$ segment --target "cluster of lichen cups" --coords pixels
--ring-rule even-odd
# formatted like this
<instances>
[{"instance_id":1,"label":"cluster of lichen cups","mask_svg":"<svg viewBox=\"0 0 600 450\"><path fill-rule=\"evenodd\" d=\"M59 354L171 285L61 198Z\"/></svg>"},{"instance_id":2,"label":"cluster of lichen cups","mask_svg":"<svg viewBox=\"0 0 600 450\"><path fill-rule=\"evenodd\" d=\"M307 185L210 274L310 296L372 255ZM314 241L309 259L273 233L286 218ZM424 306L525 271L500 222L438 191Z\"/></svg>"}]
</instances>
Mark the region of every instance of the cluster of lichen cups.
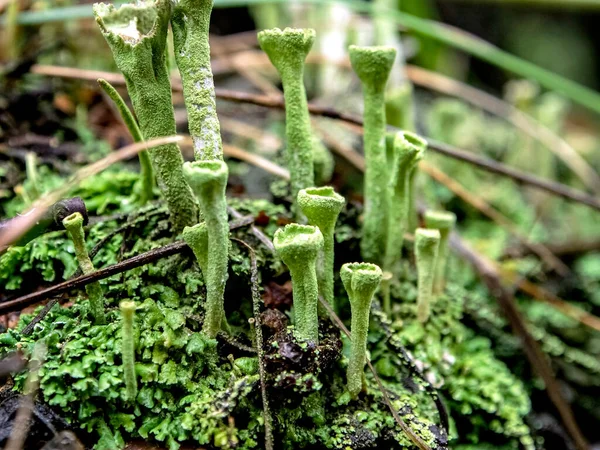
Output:
<instances>
[{"instance_id":1,"label":"cluster of lichen cups","mask_svg":"<svg viewBox=\"0 0 600 450\"><path fill-rule=\"evenodd\" d=\"M226 190L229 169L223 159L219 124L216 113L208 43L208 25L212 8L212 0L158 0L137 5L125 5L119 9L101 4L94 7L96 18L122 72L139 122L138 140L176 134L165 51L167 26L172 22L177 64L181 74L195 152L196 161L185 164L176 143L150 150L152 164L168 207L175 232L180 233L194 253L207 287L202 332L211 339L228 328L224 306L224 293L228 274L229 236ZM395 50L387 47L353 47L349 48L351 62L363 85L365 96L364 144L366 161L364 226L361 248L365 262L344 264L339 273L351 305L351 348L347 371L347 388L351 398L356 399L366 385L364 372L371 303L386 272L397 278L404 234L409 230L415 168L426 147L426 141L407 131L386 137L384 89L395 55ZM334 235L337 219L346 201L330 187L314 187L314 139L312 134L303 79L304 61L315 38L314 30L273 29L258 33L259 42L282 77L286 106L287 161L291 176L292 207L299 222L287 225L275 233L273 242L277 253L288 268L292 279L295 337L302 341L319 342L319 323L334 309ZM415 249L418 272L418 321L427 322L433 296L442 292L449 233L456 219L450 214L427 214L427 225L440 231L418 229L415 233ZM136 399L135 348L133 328L136 305L128 300L120 303L122 318L122 351L127 400L132 403ZM85 246L81 215L74 214L63 221L74 243L77 257L84 275L94 270ZM94 324L105 324L102 288L98 282L87 285ZM386 312L390 310L389 276L383 284L382 294ZM135 120L123 110L131 129L136 129ZM319 306L319 295L323 298L326 306Z\"/></svg>"}]
</instances>

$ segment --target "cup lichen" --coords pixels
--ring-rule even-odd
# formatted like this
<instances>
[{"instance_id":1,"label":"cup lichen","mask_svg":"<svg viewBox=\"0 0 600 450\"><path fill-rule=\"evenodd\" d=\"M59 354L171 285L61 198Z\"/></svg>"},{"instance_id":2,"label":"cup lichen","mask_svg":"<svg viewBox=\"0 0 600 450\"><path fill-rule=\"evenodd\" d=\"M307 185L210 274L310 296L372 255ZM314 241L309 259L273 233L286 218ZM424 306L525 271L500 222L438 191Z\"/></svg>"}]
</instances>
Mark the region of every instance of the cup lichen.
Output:
<instances>
[{"instance_id":1,"label":"cup lichen","mask_svg":"<svg viewBox=\"0 0 600 450\"><path fill-rule=\"evenodd\" d=\"M351 308L351 350L347 373L347 386L351 397L355 400L363 389L364 369L366 361L366 351L370 311L373 296L379 285L382 277L382 271L377 265L368 263L347 263L342 266L340 273L341 278L349 297Z\"/></svg>"},{"instance_id":2,"label":"cup lichen","mask_svg":"<svg viewBox=\"0 0 600 450\"><path fill-rule=\"evenodd\" d=\"M85 236L83 228L84 219L81 213L77 212L65 217L62 222L74 245L75 253L78 263L84 275L87 275L95 271L92 261L89 256L85 243ZM95 324L102 325L106 323L104 308L104 297L102 289L99 282L96 281L86 285L86 292L89 298L91 314Z\"/></svg>"},{"instance_id":3,"label":"cup lichen","mask_svg":"<svg viewBox=\"0 0 600 450\"><path fill-rule=\"evenodd\" d=\"M340 195L336 193L332 187L326 186L325 187L311 188L304 189L299 192L297 201L303 213L307 218L310 225L317 226L322 233L324 242L323 249L320 254L317 266L317 272L319 288L320 293L330 306L334 307L334 233L338 216L345 204L345 199Z\"/></svg>"},{"instance_id":4,"label":"cup lichen","mask_svg":"<svg viewBox=\"0 0 600 450\"><path fill-rule=\"evenodd\" d=\"M440 232L436 229L428 229L418 228L415 233L415 250L418 275L417 320L421 323L425 323L429 319L433 294L433 286L436 270L436 265L438 257L438 252L440 240Z\"/></svg>"},{"instance_id":5,"label":"cup lichen","mask_svg":"<svg viewBox=\"0 0 600 450\"><path fill-rule=\"evenodd\" d=\"M224 295L226 282L228 275L229 231L227 208L226 191L228 176L228 167L222 160L213 160L211 161L198 161L184 164L184 170L185 176L196 195L206 224L207 254L206 258L199 258L199 261L207 289L207 293L203 331L209 338L214 338L226 321L224 307Z\"/></svg>"},{"instance_id":6,"label":"cup lichen","mask_svg":"<svg viewBox=\"0 0 600 450\"><path fill-rule=\"evenodd\" d=\"M388 225L384 263L384 270L390 271L396 275L394 265L400 260L405 233L408 227L407 220L410 204L410 199L414 194L410 189L410 174L421 159L425 150L426 142L414 133L408 132L399 132L394 136L392 169L387 194L388 208L387 227Z\"/></svg>"},{"instance_id":7,"label":"cup lichen","mask_svg":"<svg viewBox=\"0 0 600 450\"><path fill-rule=\"evenodd\" d=\"M392 47L383 46L363 47L353 45L349 47L350 60L353 68L360 79L363 88L364 102L364 149L366 166L365 170L364 189L365 204L363 230L363 236L361 242L361 250L363 258L367 261L380 263L385 250L386 227L381 225L386 223L386 200L388 173L388 167L386 159L385 136L386 123L385 108L385 88L397 51Z\"/></svg>"},{"instance_id":8,"label":"cup lichen","mask_svg":"<svg viewBox=\"0 0 600 450\"><path fill-rule=\"evenodd\" d=\"M438 229L440 233L440 242L433 290L434 294L439 294L444 290L445 284L445 277L449 252L449 237L456 223L456 214L446 211L427 211L424 216L425 224L427 228Z\"/></svg>"},{"instance_id":9,"label":"cup lichen","mask_svg":"<svg viewBox=\"0 0 600 450\"><path fill-rule=\"evenodd\" d=\"M129 94L144 138L150 139L177 134L172 101L170 80L166 62L167 31L171 12L171 0L150 0L139 3L122 5L118 10L112 5L101 3L94 4L94 16L113 54L117 66L124 76ZM192 192L183 175L183 158L177 144L169 144L151 148L150 154L159 185L167 203L175 232L179 232L186 226L194 225L198 220L198 208Z\"/></svg>"},{"instance_id":10,"label":"cup lichen","mask_svg":"<svg viewBox=\"0 0 600 450\"><path fill-rule=\"evenodd\" d=\"M289 269L292 278L294 311L296 332L298 338L318 343L318 285L316 271L316 262L319 254L322 250L324 241L323 236L318 227L306 225L293 224L286 225L283 229L278 229L274 236L273 243L278 254Z\"/></svg>"},{"instance_id":11,"label":"cup lichen","mask_svg":"<svg viewBox=\"0 0 600 450\"><path fill-rule=\"evenodd\" d=\"M287 28L283 31L277 28L262 31L258 33L258 40L261 47L277 70L281 78L284 92L286 119L287 163L291 178L291 191L293 200L296 201L298 192L302 189L314 186L314 170L313 139L303 78L305 59L314 42L316 34L314 29L297 29ZM296 209L296 217L300 217L300 211Z\"/></svg>"}]
</instances>

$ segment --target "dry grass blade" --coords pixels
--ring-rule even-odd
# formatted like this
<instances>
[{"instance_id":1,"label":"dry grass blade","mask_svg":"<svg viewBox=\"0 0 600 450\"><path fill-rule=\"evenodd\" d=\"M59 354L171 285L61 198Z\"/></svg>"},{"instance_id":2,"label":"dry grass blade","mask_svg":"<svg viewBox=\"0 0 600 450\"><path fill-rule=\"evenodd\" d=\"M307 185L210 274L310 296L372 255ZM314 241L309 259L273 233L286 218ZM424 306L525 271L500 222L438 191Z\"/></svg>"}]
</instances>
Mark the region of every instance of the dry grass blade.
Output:
<instances>
[{"instance_id":1,"label":"dry grass blade","mask_svg":"<svg viewBox=\"0 0 600 450\"><path fill-rule=\"evenodd\" d=\"M569 303L540 286L525 280L516 280L516 285L519 290L536 300L550 304L565 315L597 331L600 331L600 318L588 312ZM507 273L506 271L499 270L504 279L511 282L515 281L516 275Z\"/></svg>"},{"instance_id":2,"label":"dry grass blade","mask_svg":"<svg viewBox=\"0 0 600 450\"><path fill-rule=\"evenodd\" d=\"M414 66L408 65L406 69L408 78L415 84L449 95L457 97L482 109L506 120L520 130L541 143L551 151L576 173L583 183L595 193L600 193L600 177L593 167L563 139L551 130L544 126L528 115L502 100L473 87L439 74Z\"/></svg>"},{"instance_id":3,"label":"dry grass blade","mask_svg":"<svg viewBox=\"0 0 600 450\"><path fill-rule=\"evenodd\" d=\"M271 174L286 180L290 180L290 174L288 170L278 165L263 157L246 151L233 145L224 143L223 148L224 155L233 158L249 163L262 169Z\"/></svg>"},{"instance_id":4,"label":"dry grass blade","mask_svg":"<svg viewBox=\"0 0 600 450\"><path fill-rule=\"evenodd\" d=\"M180 142L183 138L179 136L170 136L134 144L124 147L110 154L104 158L80 169L66 182L60 187L38 199L27 211L14 219L14 225L5 232L0 235L0 248L4 248L15 242L29 230L43 215L46 210L53 204L62 199L65 195L82 181L106 169L117 162L131 158L141 151L162 145Z\"/></svg>"},{"instance_id":5,"label":"dry grass blade","mask_svg":"<svg viewBox=\"0 0 600 450\"><path fill-rule=\"evenodd\" d=\"M547 249L544 245L536 243L532 243L517 227L512 221L491 206L482 198L474 194L467 189L455 180L439 169L424 161L420 161L419 168L435 180L442 184L462 199L477 209L505 229L519 240L519 242L541 258L548 266L552 268L559 274L564 276L569 273L569 268L558 258Z\"/></svg>"},{"instance_id":6,"label":"dry grass blade","mask_svg":"<svg viewBox=\"0 0 600 450\"><path fill-rule=\"evenodd\" d=\"M7 450L23 450L29 429L30 420L35 406L34 401L39 385L39 381L38 372L46 357L47 348L45 342L39 341L35 345L33 352L28 365L29 372L25 384L21 398L21 403L17 411L15 416L11 433L4 449Z\"/></svg>"},{"instance_id":7,"label":"dry grass blade","mask_svg":"<svg viewBox=\"0 0 600 450\"><path fill-rule=\"evenodd\" d=\"M564 398L546 355L529 332L523 319L515 304L514 297L502 284L493 263L477 253L461 240L457 233L452 233L450 240L451 246L466 260L472 265L486 285L491 294L495 297L516 334L521 340L526 354L532 366L544 382L546 390L552 402L558 411L565 427L579 450L585 450L589 448L574 417L570 406Z\"/></svg>"}]
</instances>

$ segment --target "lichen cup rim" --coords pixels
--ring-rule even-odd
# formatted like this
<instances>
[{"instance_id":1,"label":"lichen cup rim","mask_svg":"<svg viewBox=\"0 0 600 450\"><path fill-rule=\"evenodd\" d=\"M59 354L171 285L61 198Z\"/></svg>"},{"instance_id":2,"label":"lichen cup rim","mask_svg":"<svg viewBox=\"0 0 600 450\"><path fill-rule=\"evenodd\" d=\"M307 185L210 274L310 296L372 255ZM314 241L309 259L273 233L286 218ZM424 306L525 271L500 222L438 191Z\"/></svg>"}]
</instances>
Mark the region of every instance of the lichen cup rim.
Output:
<instances>
[{"instance_id":1,"label":"lichen cup rim","mask_svg":"<svg viewBox=\"0 0 600 450\"><path fill-rule=\"evenodd\" d=\"M278 229L275 233L273 242L276 249L283 259L298 256L299 253L306 254L316 254L323 244L323 236L319 228L315 226L293 223L287 225L283 228Z\"/></svg>"}]
</instances>

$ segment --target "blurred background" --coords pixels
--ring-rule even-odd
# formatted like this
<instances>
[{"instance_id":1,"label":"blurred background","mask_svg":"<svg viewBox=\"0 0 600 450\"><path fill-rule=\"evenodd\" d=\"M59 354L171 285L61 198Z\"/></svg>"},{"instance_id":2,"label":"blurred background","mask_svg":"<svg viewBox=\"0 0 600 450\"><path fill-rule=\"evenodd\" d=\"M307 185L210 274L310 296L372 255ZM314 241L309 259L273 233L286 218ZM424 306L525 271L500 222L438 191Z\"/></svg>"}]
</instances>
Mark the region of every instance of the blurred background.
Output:
<instances>
[{"instance_id":1,"label":"blurred background","mask_svg":"<svg viewBox=\"0 0 600 450\"><path fill-rule=\"evenodd\" d=\"M275 27L313 27L318 38L308 59L305 79L310 103L355 116L362 115L362 90L348 62L347 47L351 43L395 45L400 54L388 84L388 124L409 129L459 150L579 190L596 199L600 190L599 100L600 2L595 0L407 0L283 2L216 0L211 25L211 49L216 88L276 98L281 97L281 85L276 72L256 43L256 30ZM573 406L578 424L590 442L600 442L600 318L600 235L597 209L548 194L431 150L418 180L421 204L456 212L461 236L496 265L498 272L513 291L535 338L550 357L563 393ZM60 185L75 170L132 141L115 108L96 85L99 76L116 84L127 99L111 54L92 16L91 2L71 0L0 0L0 218L13 217L43 193ZM272 198L277 188L272 176L252 154L283 165L284 114L278 110L217 100L226 153L230 163L232 195ZM533 425L547 437L546 448L568 448L569 444L557 414L523 356L520 345L479 280L466 264L457 261L452 272L456 281L489 301L471 302L469 324L491 339L496 355L528 383L534 403ZM312 125L324 147L322 182L329 182L352 201L361 203L362 175L356 155L362 151L362 137L345 123L316 116ZM132 160L82 186L90 215L107 215L121 209L136 179L137 162ZM172 63L175 111L180 132L186 133L186 116L175 67ZM187 160L193 156L190 146L183 147ZM22 287L15 286L10 295L17 294Z\"/></svg>"}]
</instances>

